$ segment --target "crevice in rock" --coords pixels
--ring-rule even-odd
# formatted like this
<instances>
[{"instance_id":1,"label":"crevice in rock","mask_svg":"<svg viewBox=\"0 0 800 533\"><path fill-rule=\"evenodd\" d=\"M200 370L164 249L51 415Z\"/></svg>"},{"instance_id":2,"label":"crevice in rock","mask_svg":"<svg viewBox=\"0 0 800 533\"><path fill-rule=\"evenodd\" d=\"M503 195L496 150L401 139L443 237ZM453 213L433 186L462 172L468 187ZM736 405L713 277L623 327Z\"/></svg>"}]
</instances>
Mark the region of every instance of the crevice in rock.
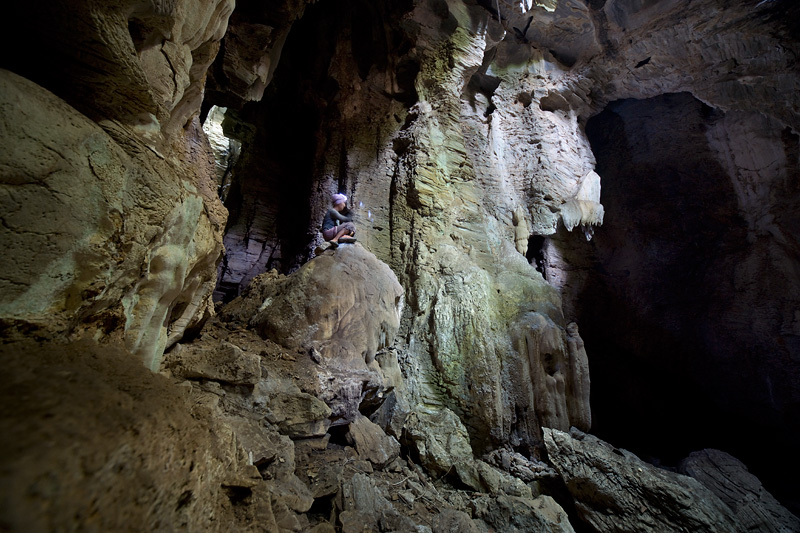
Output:
<instances>
[{"instance_id":1,"label":"crevice in rock","mask_svg":"<svg viewBox=\"0 0 800 533\"><path fill-rule=\"evenodd\" d=\"M249 505L248 499L252 496L252 490L248 487L229 485L223 485L222 488L226 495L234 506L241 505Z\"/></svg>"}]
</instances>

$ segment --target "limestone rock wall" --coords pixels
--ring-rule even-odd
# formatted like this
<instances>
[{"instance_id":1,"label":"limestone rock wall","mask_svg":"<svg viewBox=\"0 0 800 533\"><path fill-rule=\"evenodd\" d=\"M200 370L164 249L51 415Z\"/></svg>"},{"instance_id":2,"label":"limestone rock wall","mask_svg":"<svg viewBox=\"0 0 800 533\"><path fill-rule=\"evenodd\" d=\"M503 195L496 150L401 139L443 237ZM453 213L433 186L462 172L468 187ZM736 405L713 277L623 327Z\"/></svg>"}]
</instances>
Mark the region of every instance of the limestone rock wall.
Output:
<instances>
[{"instance_id":1,"label":"limestone rock wall","mask_svg":"<svg viewBox=\"0 0 800 533\"><path fill-rule=\"evenodd\" d=\"M213 311L211 299L226 213L216 194L211 151L198 121L206 70L213 61L234 3L222 1L197 5L179 1L170 5L90 2L78 5L29 3L16 6L18 31L25 31L35 45L4 57L2 78L3 150L2 181L4 259L2 318L6 326L23 330L32 323L43 336L75 334L89 328L97 338L123 337L128 347L152 369L157 369L164 350Z\"/></svg>"},{"instance_id":2,"label":"limestone rock wall","mask_svg":"<svg viewBox=\"0 0 800 533\"><path fill-rule=\"evenodd\" d=\"M521 221L531 236L564 235L568 230L589 238L607 213L601 202L601 180L585 130L587 119L618 98L644 98L668 92L688 91L715 109L772 115L772 128L793 127L797 77L792 68L793 42L786 26L768 30L781 11L765 3L752 7L665 1L652 4L568 0L540 5L511 6L449 2L385 4L366 10L354 4L308 6L281 47L281 62L261 104L245 104L237 115L262 130L277 122L279 134L261 135L251 145L266 146L270 156L251 159L241 169L242 212L233 214L226 262L221 279L232 296L263 268L293 269L311 255L330 193L346 192L359 212L359 240L394 269L405 289L408 303L400 332L407 352L417 402L448 405L464 417L473 434L486 438L489 428L500 428L492 439L535 442L539 424L589 423L585 401L566 415L573 391L587 388L563 370L571 364L564 355L547 356L548 346L567 346L566 324L577 315L561 316L559 297L526 264L540 251L530 248L525 262L519 252ZM548 282L563 291L570 314L578 291L567 290L566 278L578 280L569 263L578 257L562 257L550 246ZM552 385L513 385L520 373L519 361L532 361L524 371ZM539 322L559 332L554 343L534 341ZM761 97L772 86L786 89L784 105ZM317 129L285 126L290 116ZM487 390L470 391L467 385L477 379Z\"/></svg>"},{"instance_id":3,"label":"limestone rock wall","mask_svg":"<svg viewBox=\"0 0 800 533\"><path fill-rule=\"evenodd\" d=\"M567 398L579 386L568 369L569 356L559 298L515 248L512 215L518 205L528 206L529 183L520 184L504 171L505 155L493 152L473 138L472 120L485 120L485 107L471 104L470 88L484 60L484 53L503 33L482 8L452 3L438 6L419 5L402 19L414 33L416 46L411 53L420 66L414 86L419 101L395 123L392 144L375 145L373 139L387 135L397 101L385 100L380 111L389 120L377 123L354 111L339 119L346 125L341 134L347 144L356 143L346 156L346 176L338 172L341 156L327 164L352 193L354 203L368 206L367 220L359 219L362 240L392 266L405 286L408 305L401 329L402 340L418 372L409 372L415 403L449 406L464 419L479 449L492 443L512 442L532 450L539 441L539 425L563 427L590 422L587 398L567 409ZM360 96L388 76L378 71L342 95L341 109L364 107ZM575 194L585 173L582 167L564 178L566 191L550 199L558 206L569 193ZM367 104L374 108L382 103L370 97ZM549 226L556 226L550 210Z\"/></svg>"}]
</instances>

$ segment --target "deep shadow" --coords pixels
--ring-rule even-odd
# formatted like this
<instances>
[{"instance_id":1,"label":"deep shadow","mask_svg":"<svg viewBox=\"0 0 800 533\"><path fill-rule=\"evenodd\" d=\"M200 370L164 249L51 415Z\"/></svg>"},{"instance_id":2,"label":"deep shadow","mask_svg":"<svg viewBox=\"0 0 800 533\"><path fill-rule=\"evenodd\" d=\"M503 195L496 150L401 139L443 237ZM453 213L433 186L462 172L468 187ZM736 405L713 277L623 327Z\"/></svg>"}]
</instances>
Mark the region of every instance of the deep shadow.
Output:
<instances>
[{"instance_id":1,"label":"deep shadow","mask_svg":"<svg viewBox=\"0 0 800 533\"><path fill-rule=\"evenodd\" d=\"M665 95L647 100L627 100L611 103L605 111L589 120L586 129L603 183L602 201L606 211L604 224L590 244L581 235L558 235L557 247L583 269L572 275L564 290L566 314L579 323L589 356L592 385L593 433L656 464L673 465L693 450L718 448L740 458L771 492L792 507L790 493L785 488L788 461L793 474L800 473L797 462L792 459L793 432L780 423L780 416L760 405L757 379L759 361L742 342L719 332L734 331L743 339L750 333L735 326L737 318L726 311L738 295L732 287L736 267L746 256L747 226L739 211L733 183L710 146L705 133L723 115L686 93ZM765 438L771 451L765 453Z\"/></svg>"}]
</instances>

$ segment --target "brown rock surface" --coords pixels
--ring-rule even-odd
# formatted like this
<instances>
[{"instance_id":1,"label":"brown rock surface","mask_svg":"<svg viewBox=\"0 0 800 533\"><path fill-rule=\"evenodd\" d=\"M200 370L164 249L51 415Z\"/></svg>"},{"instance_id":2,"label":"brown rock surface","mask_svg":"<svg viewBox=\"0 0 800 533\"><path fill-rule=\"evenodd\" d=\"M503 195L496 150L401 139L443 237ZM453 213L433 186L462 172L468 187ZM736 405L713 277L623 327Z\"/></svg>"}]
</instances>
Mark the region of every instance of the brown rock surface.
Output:
<instances>
[{"instance_id":1,"label":"brown rock surface","mask_svg":"<svg viewBox=\"0 0 800 533\"><path fill-rule=\"evenodd\" d=\"M206 350L197 350L192 346L185 347L181 345L177 345L166 358L163 364L174 376L190 379L206 379L240 385L255 385L261 378L260 358L256 355L251 353L246 353L236 346L223 341L216 347Z\"/></svg>"},{"instance_id":2,"label":"brown rock surface","mask_svg":"<svg viewBox=\"0 0 800 533\"><path fill-rule=\"evenodd\" d=\"M44 531L92 529L108 531L138 530L173 531L177 528L208 531L246 528L251 519L263 521L263 529L270 530L271 511L267 494L257 489L258 472L249 465L231 429L214 417L214 402L145 369L140 362L121 349L84 342L70 345L25 343L4 344L0 349L6 366L0 401L0 422L3 432L0 475L0 515L3 528L13 531Z\"/></svg>"}]
</instances>

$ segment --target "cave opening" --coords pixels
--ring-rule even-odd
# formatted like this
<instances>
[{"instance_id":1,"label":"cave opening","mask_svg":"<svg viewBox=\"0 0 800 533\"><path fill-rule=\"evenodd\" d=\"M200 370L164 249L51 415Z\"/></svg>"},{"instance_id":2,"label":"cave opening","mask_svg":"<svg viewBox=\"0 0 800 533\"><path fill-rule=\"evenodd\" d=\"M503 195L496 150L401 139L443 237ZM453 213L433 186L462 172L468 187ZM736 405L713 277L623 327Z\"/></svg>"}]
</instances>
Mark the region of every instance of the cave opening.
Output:
<instances>
[{"instance_id":1,"label":"cave opening","mask_svg":"<svg viewBox=\"0 0 800 533\"><path fill-rule=\"evenodd\" d=\"M545 258L546 237L534 234L529 237L526 258L531 265L546 278L546 270L544 266Z\"/></svg>"},{"instance_id":2,"label":"cave opening","mask_svg":"<svg viewBox=\"0 0 800 533\"><path fill-rule=\"evenodd\" d=\"M750 149L756 162L772 158L758 155L758 151L780 150L782 127L766 128L754 114L726 114L701 102L687 92L646 99L616 101L587 122L586 129L602 180L602 201L607 215L591 243L578 234L558 234L549 240L570 267L562 272L565 315L579 322L589 355L592 386L593 433L657 464L673 466L691 452L705 448L719 448L742 460L786 506L798 507L784 487L787 458L791 457L798 426L790 401L782 404L773 395L778 389L791 398L792 378L780 379L783 359L791 359L793 337L775 339L782 326L770 307L782 297L781 289L769 281L770 264L762 256L791 258L794 247L782 256L768 235L753 236L753 223L742 197L742 172L725 166L735 151ZM791 182L791 155L785 168L761 166L761 179L771 173L773 182ZM758 320L774 328L761 336ZM768 434L772 453L764 453L764 437ZM795 291L797 282L789 280L784 290ZM763 310L771 319L750 316ZM792 460L794 474L800 473Z\"/></svg>"}]
</instances>

